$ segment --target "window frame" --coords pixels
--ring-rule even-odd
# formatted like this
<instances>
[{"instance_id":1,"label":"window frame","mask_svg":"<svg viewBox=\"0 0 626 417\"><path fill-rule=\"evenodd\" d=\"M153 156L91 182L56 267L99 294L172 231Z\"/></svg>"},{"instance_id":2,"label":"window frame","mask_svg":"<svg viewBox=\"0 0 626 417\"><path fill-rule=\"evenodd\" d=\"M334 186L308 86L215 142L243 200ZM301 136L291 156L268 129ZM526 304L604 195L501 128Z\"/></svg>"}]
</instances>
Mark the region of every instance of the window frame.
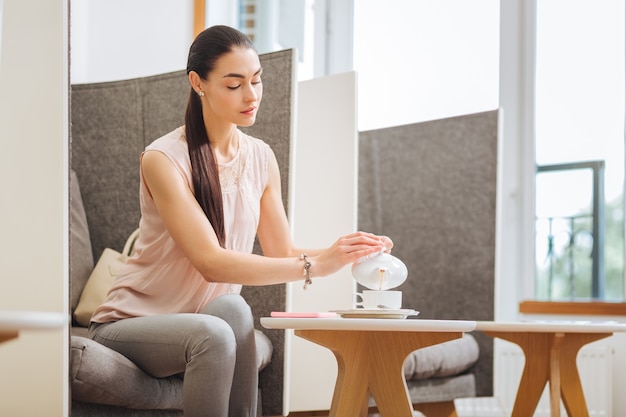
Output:
<instances>
[{"instance_id":1,"label":"window frame","mask_svg":"<svg viewBox=\"0 0 626 417\"><path fill-rule=\"evenodd\" d=\"M517 276L518 282L519 302L515 303L518 307L518 313L525 314L626 316L626 302L614 302L602 300L576 301L540 301L535 299L535 181L536 171L534 126L535 128L535 88L537 8L537 0L517 0L513 2L501 2L501 54L506 54L506 48L513 48L515 58L512 65L518 64L519 74L514 69L510 75L506 74L507 67L506 56L501 55L500 63L501 69L501 106L506 107L506 103L512 104L514 114L511 128L516 130L514 136L520 152L518 162L520 166L518 182L521 200L519 207L521 230L513 231L520 238L519 257L520 272ZM506 29L507 21L513 23L511 28ZM517 83L521 87L514 88L512 83ZM503 222L497 223L502 229ZM517 12L517 17L511 16Z\"/></svg>"}]
</instances>

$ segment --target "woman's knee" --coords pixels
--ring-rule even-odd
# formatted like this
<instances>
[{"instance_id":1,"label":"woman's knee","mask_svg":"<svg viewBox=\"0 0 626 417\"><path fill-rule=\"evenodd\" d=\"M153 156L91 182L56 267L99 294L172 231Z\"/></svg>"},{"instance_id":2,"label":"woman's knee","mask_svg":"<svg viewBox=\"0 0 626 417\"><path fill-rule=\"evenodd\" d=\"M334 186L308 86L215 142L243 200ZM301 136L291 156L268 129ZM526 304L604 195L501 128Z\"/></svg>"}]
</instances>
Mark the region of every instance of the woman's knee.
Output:
<instances>
[{"instance_id":1,"label":"woman's knee","mask_svg":"<svg viewBox=\"0 0 626 417\"><path fill-rule=\"evenodd\" d=\"M212 355L218 355L223 357L234 356L236 351L237 344L235 335L230 325L224 321L218 318L204 315L193 315L192 322L186 330L189 337L189 345L187 350L190 357L187 359L191 360L191 357L205 353Z\"/></svg>"},{"instance_id":2,"label":"woman's knee","mask_svg":"<svg viewBox=\"0 0 626 417\"><path fill-rule=\"evenodd\" d=\"M235 323L239 326L253 326L253 319L251 309L243 297L237 294L227 294L219 297L213 300L204 308L203 313L213 315L221 318L230 323Z\"/></svg>"},{"instance_id":3,"label":"woman's knee","mask_svg":"<svg viewBox=\"0 0 626 417\"><path fill-rule=\"evenodd\" d=\"M206 306L210 308L230 310L243 311L250 312L250 307L242 296L238 294L228 294L215 298Z\"/></svg>"}]
</instances>

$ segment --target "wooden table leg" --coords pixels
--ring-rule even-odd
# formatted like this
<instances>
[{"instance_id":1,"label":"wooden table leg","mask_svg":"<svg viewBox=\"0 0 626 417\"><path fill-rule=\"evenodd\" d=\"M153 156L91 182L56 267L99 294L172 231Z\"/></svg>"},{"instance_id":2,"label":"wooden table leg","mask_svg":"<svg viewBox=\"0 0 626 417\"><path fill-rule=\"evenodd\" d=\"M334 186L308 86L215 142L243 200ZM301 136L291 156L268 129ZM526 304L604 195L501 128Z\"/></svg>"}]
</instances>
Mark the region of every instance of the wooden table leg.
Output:
<instances>
[{"instance_id":1,"label":"wooden table leg","mask_svg":"<svg viewBox=\"0 0 626 417\"><path fill-rule=\"evenodd\" d=\"M544 388L549 378L550 362L550 354L553 338L553 333L533 333L511 332L491 332L485 331L484 333L489 335L507 340L516 344L522 348L525 356L525 363L511 417L532 417L537 406Z\"/></svg>"},{"instance_id":2,"label":"wooden table leg","mask_svg":"<svg viewBox=\"0 0 626 417\"><path fill-rule=\"evenodd\" d=\"M589 415L587 406L583 391L579 374L577 368L576 358L581 347L591 342L611 336L611 333L570 333L565 335L565 339L561 348L560 365L561 389L561 396L566 410L569 417L588 417Z\"/></svg>"},{"instance_id":3,"label":"wooden table leg","mask_svg":"<svg viewBox=\"0 0 626 417\"><path fill-rule=\"evenodd\" d=\"M9 332L4 332L0 333L0 343L11 340L18 337L18 332L16 331L13 331Z\"/></svg>"},{"instance_id":4,"label":"wooden table leg","mask_svg":"<svg viewBox=\"0 0 626 417\"><path fill-rule=\"evenodd\" d=\"M410 351L462 337L462 332L432 332L358 331L316 330L296 330L296 335L330 349L334 354L338 363L338 375L329 417L344 417L361 416L364 409L367 410L368 393L373 394L381 417L413 417L413 410L403 372L403 364Z\"/></svg>"},{"instance_id":5,"label":"wooden table leg","mask_svg":"<svg viewBox=\"0 0 626 417\"><path fill-rule=\"evenodd\" d=\"M368 384L367 377L362 374L367 371L368 352L366 348L368 341L367 332L361 331L345 332L317 330L296 330L295 334L303 338L328 348L334 353L338 366L338 373L329 417L351 417L362 416L364 401L367 408L368 390Z\"/></svg>"},{"instance_id":6,"label":"wooden table leg","mask_svg":"<svg viewBox=\"0 0 626 417\"><path fill-rule=\"evenodd\" d=\"M561 349L565 336L563 333L558 333L553 336L552 345L550 349L550 368L549 381L550 403L550 413L551 417L560 417L561 413L560 412L561 383L560 366L560 357Z\"/></svg>"},{"instance_id":7,"label":"wooden table leg","mask_svg":"<svg viewBox=\"0 0 626 417\"><path fill-rule=\"evenodd\" d=\"M551 333L537 332L531 333L515 332L485 331L485 334L513 342L521 347L525 356L525 364L511 417L532 417L536 408L546 383L550 382L551 417L560 417L560 400L562 399L569 417L589 417L580 379L577 368L576 357L581 347L593 341L611 336L611 333Z\"/></svg>"}]
</instances>

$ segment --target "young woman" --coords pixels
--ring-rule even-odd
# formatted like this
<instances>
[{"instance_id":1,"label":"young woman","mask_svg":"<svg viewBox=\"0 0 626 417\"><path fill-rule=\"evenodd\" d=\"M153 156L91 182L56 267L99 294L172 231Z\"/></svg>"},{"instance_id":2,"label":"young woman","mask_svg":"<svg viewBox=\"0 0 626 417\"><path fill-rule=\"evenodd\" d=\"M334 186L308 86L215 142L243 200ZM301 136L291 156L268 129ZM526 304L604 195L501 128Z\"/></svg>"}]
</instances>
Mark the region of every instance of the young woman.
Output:
<instances>
[{"instance_id":1,"label":"young woman","mask_svg":"<svg viewBox=\"0 0 626 417\"><path fill-rule=\"evenodd\" d=\"M118 277L105 302L92 317L90 334L93 339L123 354L152 376L161 377L184 373L183 398L185 416L247 417L255 415L258 379L252 315L248 306L239 294L242 285L265 285L300 280L308 273L312 277L326 276L359 259L394 245L388 238L360 232L339 238L331 247L323 249L300 249L293 245L282 201L279 169L275 156L267 144L238 130L238 126L253 125L262 97L262 70L257 52L249 39L239 31L225 26L214 26L199 34L190 48L187 68L191 90L185 116L185 125L158 139L148 146L142 156L140 198L141 207L140 236L135 246L136 252ZM251 254L256 235L265 256Z\"/></svg>"}]
</instances>

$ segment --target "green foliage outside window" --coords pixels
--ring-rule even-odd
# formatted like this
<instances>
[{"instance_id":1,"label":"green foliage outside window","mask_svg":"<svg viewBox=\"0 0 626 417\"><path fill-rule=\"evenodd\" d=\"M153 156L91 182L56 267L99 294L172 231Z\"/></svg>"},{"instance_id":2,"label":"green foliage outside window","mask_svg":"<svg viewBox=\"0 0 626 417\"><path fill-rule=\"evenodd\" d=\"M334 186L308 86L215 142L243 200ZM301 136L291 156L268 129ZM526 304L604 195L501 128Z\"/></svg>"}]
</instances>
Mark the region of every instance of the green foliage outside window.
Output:
<instances>
[{"instance_id":1,"label":"green foliage outside window","mask_svg":"<svg viewBox=\"0 0 626 417\"><path fill-rule=\"evenodd\" d=\"M537 255L535 297L539 300L563 301L568 300L592 300L592 247L593 243L591 215L581 215L563 219L552 219L553 236L536 236L536 239L545 239L549 242L547 253ZM604 260L604 276L599 278L604 280L604 301L624 301L624 206L621 199L605 205L605 235ZM538 219L537 222L547 222L547 219Z\"/></svg>"}]
</instances>

